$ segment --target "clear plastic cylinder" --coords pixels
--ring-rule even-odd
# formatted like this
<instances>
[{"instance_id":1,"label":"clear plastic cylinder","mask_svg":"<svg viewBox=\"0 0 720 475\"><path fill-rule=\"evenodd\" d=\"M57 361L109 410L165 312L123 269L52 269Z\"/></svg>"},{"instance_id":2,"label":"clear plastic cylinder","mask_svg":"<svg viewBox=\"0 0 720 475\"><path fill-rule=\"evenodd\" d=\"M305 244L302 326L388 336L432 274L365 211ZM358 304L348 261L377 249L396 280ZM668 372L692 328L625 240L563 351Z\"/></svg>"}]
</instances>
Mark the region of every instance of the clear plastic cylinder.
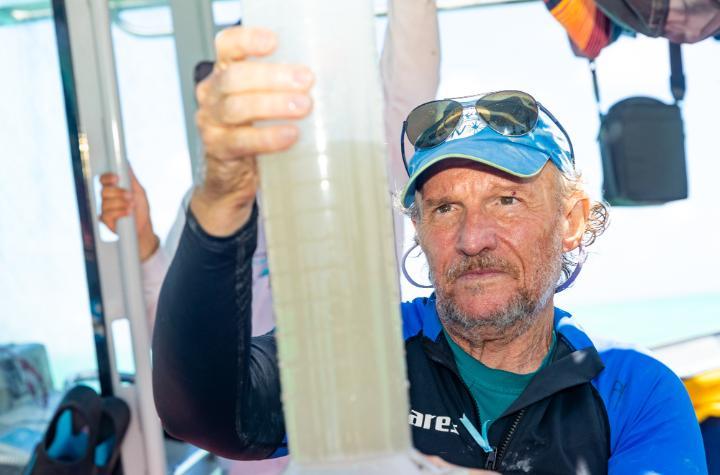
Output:
<instances>
[{"instance_id":1,"label":"clear plastic cylinder","mask_svg":"<svg viewBox=\"0 0 720 475\"><path fill-rule=\"evenodd\" d=\"M406 372L399 311L399 287L393 237L391 201L386 171L386 150L383 138L381 89L379 79L373 2L366 0L244 0L244 24L269 27L279 35L279 47L271 61L309 65L317 77L313 90L314 110L300 125L300 142L288 152L260 157L261 209L265 221L273 299L276 318L285 418L293 465L309 466L396 455L410 450Z\"/></svg>"}]
</instances>

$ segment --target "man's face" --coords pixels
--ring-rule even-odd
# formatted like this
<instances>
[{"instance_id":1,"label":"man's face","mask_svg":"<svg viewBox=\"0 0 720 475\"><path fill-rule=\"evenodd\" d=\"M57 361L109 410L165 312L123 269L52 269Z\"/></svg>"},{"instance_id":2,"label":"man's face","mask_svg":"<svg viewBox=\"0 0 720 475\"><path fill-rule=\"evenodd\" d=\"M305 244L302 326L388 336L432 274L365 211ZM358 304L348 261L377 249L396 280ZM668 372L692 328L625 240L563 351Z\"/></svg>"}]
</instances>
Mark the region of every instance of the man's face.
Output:
<instances>
[{"instance_id":1,"label":"man's face","mask_svg":"<svg viewBox=\"0 0 720 475\"><path fill-rule=\"evenodd\" d=\"M564 243L563 239L568 227L559 193L557 172L550 163L534 178L522 180L483 165L463 160L444 160L425 182L416 197L421 216L415 224L420 244L428 260L438 299L438 309L449 304L464 317L465 324L506 327L514 323L519 314L535 311L549 301L559 277Z\"/></svg>"}]
</instances>

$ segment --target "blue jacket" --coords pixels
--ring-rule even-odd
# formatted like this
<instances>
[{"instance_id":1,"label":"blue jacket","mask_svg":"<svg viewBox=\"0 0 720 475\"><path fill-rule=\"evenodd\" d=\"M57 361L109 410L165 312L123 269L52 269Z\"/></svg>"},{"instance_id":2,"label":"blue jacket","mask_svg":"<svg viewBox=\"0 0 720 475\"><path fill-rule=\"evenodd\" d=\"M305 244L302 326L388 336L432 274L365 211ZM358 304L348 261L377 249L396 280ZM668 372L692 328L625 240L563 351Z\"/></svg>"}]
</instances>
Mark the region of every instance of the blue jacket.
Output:
<instances>
[{"instance_id":1,"label":"blue jacket","mask_svg":"<svg viewBox=\"0 0 720 475\"><path fill-rule=\"evenodd\" d=\"M558 343L549 365L538 373L521 396L489 430L489 445L496 450L495 468L507 473L528 471L534 473L693 474L707 472L702 439L690 400L682 383L672 371L648 354L635 348L595 342L578 326L569 313L556 309L554 322ZM426 397L417 394L412 385L420 376L413 376L414 366L410 361L411 349L418 340L432 360L446 367L460 381L432 299L419 299L403 305L403 329L406 340L411 387L411 405L415 411L433 414ZM437 441L428 438L421 428L414 427L414 438L419 448L437 446ZM454 413L467 412L467 401ZM505 446L509 431L516 421L514 432ZM426 385L418 393L428 392ZM480 422L475 417L473 427ZM462 434L462 423L457 426ZM466 465L466 460L455 460Z\"/></svg>"},{"instance_id":2,"label":"blue jacket","mask_svg":"<svg viewBox=\"0 0 720 475\"><path fill-rule=\"evenodd\" d=\"M549 363L537 373L517 400L482 434L477 406L459 374L451 350L445 338L432 299L419 299L402 305L410 403L409 417L415 448L458 465L492 469L505 473L707 474L701 435L689 398L680 380L666 367L643 351L593 342L565 311L555 311L557 342ZM261 459L287 453L274 334L251 338L251 260L255 245L256 215L232 237L216 238L205 234L191 213L161 294L153 342L153 376L156 405L167 432L225 457L241 459Z\"/></svg>"}]
</instances>

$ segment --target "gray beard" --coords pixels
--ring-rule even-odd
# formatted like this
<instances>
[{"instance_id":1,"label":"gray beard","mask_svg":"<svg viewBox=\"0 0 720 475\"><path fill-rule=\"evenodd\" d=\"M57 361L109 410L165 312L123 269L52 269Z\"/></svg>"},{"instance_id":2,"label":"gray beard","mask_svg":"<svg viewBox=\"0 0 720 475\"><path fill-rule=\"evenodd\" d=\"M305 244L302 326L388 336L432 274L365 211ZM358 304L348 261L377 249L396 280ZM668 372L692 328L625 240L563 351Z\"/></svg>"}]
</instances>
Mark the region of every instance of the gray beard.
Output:
<instances>
[{"instance_id":1,"label":"gray beard","mask_svg":"<svg viewBox=\"0 0 720 475\"><path fill-rule=\"evenodd\" d=\"M559 230L557 230L553 240L556 244L556 249L549 249L545 256L547 264L540 277L541 291L534 295L526 288L521 288L512 297L505 307L489 315L480 316L464 313L456 304L452 296L446 294L433 273L429 275L436 291L436 306L440 320L445 328L462 334L470 340L481 339L489 334L511 339L525 333L532 325L540 311L545 308L552 298L561 273L562 259ZM461 259L448 268L444 277L447 282L453 282L467 270L489 268L499 268L515 276L519 275L517 269L502 258L489 254L481 254Z\"/></svg>"},{"instance_id":2,"label":"gray beard","mask_svg":"<svg viewBox=\"0 0 720 475\"><path fill-rule=\"evenodd\" d=\"M511 336L518 336L524 333L531 325L537 312L543 306L537 305L541 302L532 300L526 292L519 292L511 300L505 308L482 318L467 314L460 310L452 299L438 295L436 306L439 317L444 326L468 336L478 330L491 330L498 335Z\"/></svg>"},{"instance_id":3,"label":"gray beard","mask_svg":"<svg viewBox=\"0 0 720 475\"><path fill-rule=\"evenodd\" d=\"M462 334L471 339L474 332L480 331L485 334L489 331L495 335L512 338L524 334L531 326L539 312L546 306L554 294L555 283L559 277L560 268L559 263L547 269L545 277L546 287L540 295L534 298L527 289L521 289L515 294L504 308L482 318L463 312L455 303L452 297L445 295L434 281L436 292L436 308L440 319L444 327Z\"/></svg>"}]
</instances>

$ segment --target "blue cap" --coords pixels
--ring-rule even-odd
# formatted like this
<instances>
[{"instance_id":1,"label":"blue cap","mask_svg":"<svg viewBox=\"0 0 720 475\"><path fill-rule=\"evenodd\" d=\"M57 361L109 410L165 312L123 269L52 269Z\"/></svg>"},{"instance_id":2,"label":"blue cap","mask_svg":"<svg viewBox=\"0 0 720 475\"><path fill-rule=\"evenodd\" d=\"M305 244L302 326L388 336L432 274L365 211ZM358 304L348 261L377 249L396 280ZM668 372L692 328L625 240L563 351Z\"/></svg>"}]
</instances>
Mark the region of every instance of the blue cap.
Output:
<instances>
[{"instance_id":1,"label":"blue cap","mask_svg":"<svg viewBox=\"0 0 720 475\"><path fill-rule=\"evenodd\" d=\"M515 176L525 178L537 175L549 159L562 172L569 172L575 168L568 138L546 113L540 108L537 124L530 133L520 136L505 136L488 127L478 115L473 107L464 107L462 121L446 141L434 147L416 150L408 165L409 179L401 194L401 201L405 207L409 207L414 201L417 179L431 166L445 159L452 158L461 158L485 164Z\"/></svg>"}]
</instances>

